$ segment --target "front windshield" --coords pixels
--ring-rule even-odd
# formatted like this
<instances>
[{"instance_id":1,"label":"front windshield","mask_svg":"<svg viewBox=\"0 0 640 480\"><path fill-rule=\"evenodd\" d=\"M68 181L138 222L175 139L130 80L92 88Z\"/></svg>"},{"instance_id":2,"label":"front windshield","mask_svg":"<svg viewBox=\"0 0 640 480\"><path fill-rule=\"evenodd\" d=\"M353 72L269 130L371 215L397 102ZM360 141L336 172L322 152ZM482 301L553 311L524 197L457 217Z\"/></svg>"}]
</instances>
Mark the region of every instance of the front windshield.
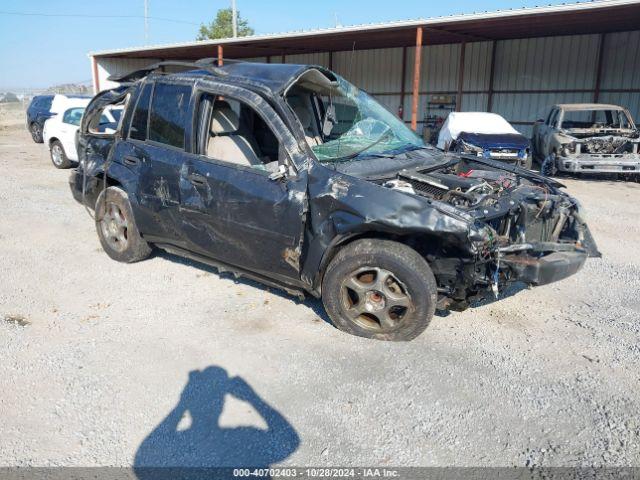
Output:
<instances>
[{"instance_id":1,"label":"front windshield","mask_svg":"<svg viewBox=\"0 0 640 480\"><path fill-rule=\"evenodd\" d=\"M320 117L320 130L316 144L310 146L320 162L334 162L350 160L358 160L373 156L389 155L424 147L424 142L398 118L365 92L336 75L336 81L331 83L330 87L321 92L316 92L316 97L319 101Z\"/></svg>"},{"instance_id":2,"label":"front windshield","mask_svg":"<svg viewBox=\"0 0 640 480\"><path fill-rule=\"evenodd\" d=\"M622 110L569 110L564 111L561 128L569 130L574 129L595 129L599 128L628 129L633 128L631 120L627 116L626 112Z\"/></svg>"}]
</instances>

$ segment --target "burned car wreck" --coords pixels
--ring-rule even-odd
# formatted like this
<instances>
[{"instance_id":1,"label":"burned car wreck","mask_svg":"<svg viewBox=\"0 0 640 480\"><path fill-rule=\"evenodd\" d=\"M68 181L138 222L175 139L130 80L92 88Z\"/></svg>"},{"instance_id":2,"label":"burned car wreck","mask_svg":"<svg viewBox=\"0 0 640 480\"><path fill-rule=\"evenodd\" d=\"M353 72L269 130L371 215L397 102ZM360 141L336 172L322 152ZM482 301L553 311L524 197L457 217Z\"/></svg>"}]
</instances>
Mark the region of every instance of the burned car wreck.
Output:
<instances>
[{"instance_id":1,"label":"burned car wreck","mask_svg":"<svg viewBox=\"0 0 640 480\"><path fill-rule=\"evenodd\" d=\"M633 176L640 174L640 132L636 127L628 110L616 105L600 104L560 104L552 107L545 119L538 120L534 126L532 142L535 155L541 164L541 174L552 175L558 172L577 173L615 173Z\"/></svg>"},{"instance_id":2,"label":"burned car wreck","mask_svg":"<svg viewBox=\"0 0 640 480\"><path fill-rule=\"evenodd\" d=\"M441 152L425 144L398 119L365 93L332 72L317 66L282 64L230 63L221 68L202 61L181 73L163 74L156 65L117 79L123 86L97 94L84 115L79 138L80 165L69 178L73 196L95 210L96 228L104 250L114 259L126 262L143 260L157 247L281 288L293 294L321 297L328 315L337 327L352 334L386 340L409 340L419 335L428 325L436 309L465 309L473 299L501 292L511 281L540 286L572 275L582 267L587 257L599 255L576 200L561 191L562 184L521 168L480 157ZM91 127L110 104L126 106L116 134L96 133Z\"/></svg>"}]
</instances>

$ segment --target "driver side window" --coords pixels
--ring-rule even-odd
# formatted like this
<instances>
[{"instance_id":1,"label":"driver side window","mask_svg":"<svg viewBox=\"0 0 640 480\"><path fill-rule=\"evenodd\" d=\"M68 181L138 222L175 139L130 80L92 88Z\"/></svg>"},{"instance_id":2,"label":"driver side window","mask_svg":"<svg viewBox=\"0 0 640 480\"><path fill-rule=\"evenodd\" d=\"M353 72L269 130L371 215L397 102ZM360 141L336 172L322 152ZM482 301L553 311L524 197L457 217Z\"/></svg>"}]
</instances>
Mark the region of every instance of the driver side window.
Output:
<instances>
[{"instance_id":1,"label":"driver side window","mask_svg":"<svg viewBox=\"0 0 640 480\"><path fill-rule=\"evenodd\" d=\"M210 159L270 172L278 171L279 164L284 162L284 151L276 135L258 112L245 103L230 97L224 97L205 93L200 100L199 114L202 124L199 130L199 138L198 142L200 153Z\"/></svg>"}]
</instances>

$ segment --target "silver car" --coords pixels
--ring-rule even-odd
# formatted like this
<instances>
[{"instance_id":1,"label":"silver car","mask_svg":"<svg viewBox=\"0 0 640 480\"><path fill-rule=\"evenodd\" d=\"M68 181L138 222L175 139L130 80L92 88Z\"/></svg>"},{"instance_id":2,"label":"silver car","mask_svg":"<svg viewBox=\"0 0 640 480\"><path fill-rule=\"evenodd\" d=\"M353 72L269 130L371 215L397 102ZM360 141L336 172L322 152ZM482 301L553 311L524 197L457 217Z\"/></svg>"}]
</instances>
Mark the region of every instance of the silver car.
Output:
<instances>
[{"instance_id":1,"label":"silver car","mask_svg":"<svg viewBox=\"0 0 640 480\"><path fill-rule=\"evenodd\" d=\"M558 172L579 173L615 173L636 175L640 174L640 155L639 151L640 135L628 110L620 106L604 104L559 104L552 107L544 120L538 120L534 126L532 144L534 156L541 164L541 174L552 175Z\"/></svg>"}]
</instances>

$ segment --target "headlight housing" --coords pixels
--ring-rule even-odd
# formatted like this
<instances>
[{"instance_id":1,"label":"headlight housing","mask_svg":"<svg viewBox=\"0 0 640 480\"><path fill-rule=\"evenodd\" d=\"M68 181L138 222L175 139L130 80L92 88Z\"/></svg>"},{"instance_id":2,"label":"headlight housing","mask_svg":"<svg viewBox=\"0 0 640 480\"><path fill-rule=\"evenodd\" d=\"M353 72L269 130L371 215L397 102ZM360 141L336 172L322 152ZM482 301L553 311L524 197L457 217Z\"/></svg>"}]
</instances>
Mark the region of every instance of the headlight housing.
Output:
<instances>
[{"instance_id":1,"label":"headlight housing","mask_svg":"<svg viewBox=\"0 0 640 480\"><path fill-rule=\"evenodd\" d=\"M567 157L575 153L576 151L576 146L575 142L563 144L560 150L561 156Z\"/></svg>"},{"instance_id":2,"label":"headlight housing","mask_svg":"<svg viewBox=\"0 0 640 480\"><path fill-rule=\"evenodd\" d=\"M482 156L483 152L483 149L477 146L468 143L464 141L461 141L462 152L465 153L470 154L474 154L478 156Z\"/></svg>"}]
</instances>

